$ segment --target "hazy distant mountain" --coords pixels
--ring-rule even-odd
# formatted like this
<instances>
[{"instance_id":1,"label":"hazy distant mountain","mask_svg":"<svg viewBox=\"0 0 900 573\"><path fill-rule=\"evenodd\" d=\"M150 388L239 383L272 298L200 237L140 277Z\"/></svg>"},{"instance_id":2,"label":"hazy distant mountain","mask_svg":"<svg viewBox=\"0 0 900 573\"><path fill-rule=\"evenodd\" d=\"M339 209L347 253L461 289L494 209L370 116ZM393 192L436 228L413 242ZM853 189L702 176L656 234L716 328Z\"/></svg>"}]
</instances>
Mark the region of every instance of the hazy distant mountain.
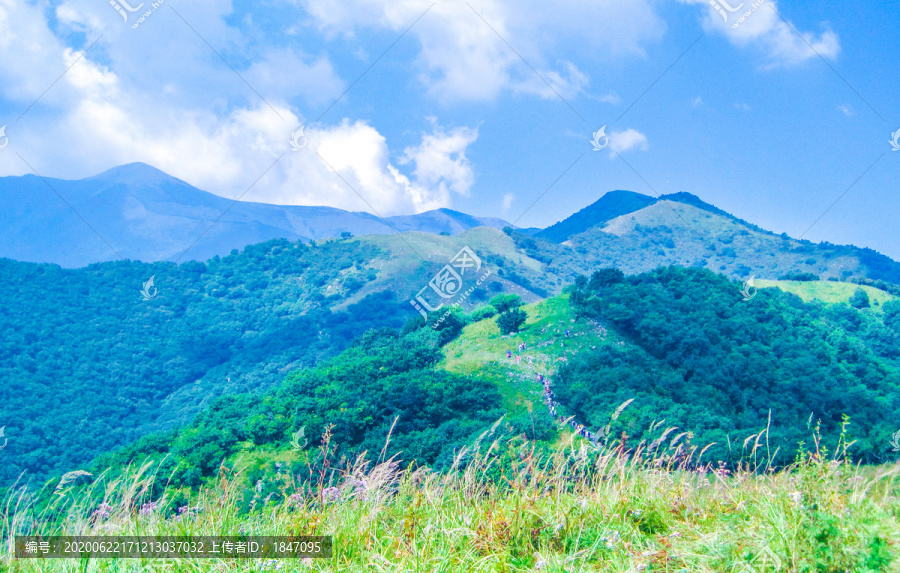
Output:
<instances>
[{"instance_id":1,"label":"hazy distant mountain","mask_svg":"<svg viewBox=\"0 0 900 573\"><path fill-rule=\"evenodd\" d=\"M589 275L595 269L610 266L632 273L647 272L660 266L672 265L706 268L733 278L763 277L772 279L795 273L815 274L824 279L868 278L900 284L900 263L871 249L794 239L785 234L779 235L738 218L685 191L656 198L627 191L611 191L593 204L527 239L517 238L517 245L532 257L544 263L543 273L534 279L535 284L549 292L555 292L579 274ZM516 230L515 236L524 237L525 233Z\"/></svg>"},{"instance_id":2,"label":"hazy distant mountain","mask_svg":"<svg viewBox=\"0 0 900 573\"><path fill-rule=\"evenodd\" d=\"M375 215L326 207L284 206L231 200L203 191L143 163L133 163L111 169L97 176L75 181L30 176L0 178L0 256L22 261L55 263L65 267L80 267L93 263L123 258L150 262L164 260L204 260L274 238L304 240L336 237L347 231L355 235L416 231L454 234L478 226L501 228L509 224L500 219L475 217L447 209L434 210L415 215L387 217L387 224Z\"/></svg>"},{"instance_id":3,"label":"hazy distant mountain","mask_svg":"<svg viewBox=\"0 0 900 573\"><path fill-rule=\"evenodd\" d=\"M637 211L656 202L656 198L629 191L617 190L606 193L594 203L563 220L533 235L540 238L559 243L563 242L573 235L581 233L597 225L605 223L619 216Z\"/></svg>"}]
</instances>

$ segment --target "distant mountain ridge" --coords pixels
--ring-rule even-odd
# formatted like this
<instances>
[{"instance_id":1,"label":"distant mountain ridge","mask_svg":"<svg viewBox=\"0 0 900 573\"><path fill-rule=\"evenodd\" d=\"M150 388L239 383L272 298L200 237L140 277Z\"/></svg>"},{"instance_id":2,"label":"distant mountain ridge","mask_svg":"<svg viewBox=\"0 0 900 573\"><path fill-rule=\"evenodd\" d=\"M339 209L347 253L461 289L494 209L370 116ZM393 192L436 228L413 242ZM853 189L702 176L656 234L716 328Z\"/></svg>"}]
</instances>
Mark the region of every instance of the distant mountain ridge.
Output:
<instances>
[{"instance_id":1,"label":"distant mountain ridge","mask_svg":"<svg viewBox=\"0 0 900 573\"><path fill-rule=\"evenodd\" d=\"M655 198L634 192L621 190L615 190L605 194L594 203L563 220L535 234L535 237L558 243L562 243L570 237L583 232L597 225L603 224L615 218L641 209L655 203Z\"/></svg>"},{"instance_id":2,"label":"distant mountain ridge","mask_svg":"<svg viewBox=\"0 0 900 573\"><path fill-rule=\"evenodd\" d=\"M672 201L692 206L729 219L760 231L764 230L706 202L691 193L683 192L662 195L658 198L630 191L617 190L606 193L595 202L567 218L559 222L533 234L533 236L557 243L561 243L576 235L605 224L618 217L638 211L662 201Z\"/></svg>"},{"instance_id":3,"label":"distant mountain ridge","mask_svg":"<svg viewBox=\"0 0 900 573\"><path fill-rule=\"evenodd\" d=\"M122 258L149 262L165 260L203 260L275 238L305 241L336 237L346 232L356 235L417 231L456 234L479 225L500 229L510 224L501 219L476 217L448 209L438 209L414 215L380 218L367 212L351 212L331 207L276 205L232 200L203 191L146 164L134 163L114 168L95 176L75 181L30 176L0 178L0 256L28 262L48 262L71 268Z\"/></svg>"}]
</instances>

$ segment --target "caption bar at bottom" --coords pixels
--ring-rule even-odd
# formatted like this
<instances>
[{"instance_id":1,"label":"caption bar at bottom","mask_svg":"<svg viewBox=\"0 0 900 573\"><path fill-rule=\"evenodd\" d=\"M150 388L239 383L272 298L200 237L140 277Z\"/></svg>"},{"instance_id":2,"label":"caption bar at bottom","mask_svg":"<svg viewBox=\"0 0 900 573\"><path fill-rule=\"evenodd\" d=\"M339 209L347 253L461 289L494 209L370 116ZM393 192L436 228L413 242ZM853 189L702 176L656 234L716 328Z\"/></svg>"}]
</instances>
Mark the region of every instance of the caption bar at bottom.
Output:
<instances>
[{"instance_id":1,"label":"caption bar at bottom","mask_svg":"<svg viewBox=\"0 0 900 573\"><path fill-rule=\"evenodd\" d=\"M330 558L332 554L332 536L17 536L15 540L15 558L223 558Z\"/></svg>"}]
</instances>

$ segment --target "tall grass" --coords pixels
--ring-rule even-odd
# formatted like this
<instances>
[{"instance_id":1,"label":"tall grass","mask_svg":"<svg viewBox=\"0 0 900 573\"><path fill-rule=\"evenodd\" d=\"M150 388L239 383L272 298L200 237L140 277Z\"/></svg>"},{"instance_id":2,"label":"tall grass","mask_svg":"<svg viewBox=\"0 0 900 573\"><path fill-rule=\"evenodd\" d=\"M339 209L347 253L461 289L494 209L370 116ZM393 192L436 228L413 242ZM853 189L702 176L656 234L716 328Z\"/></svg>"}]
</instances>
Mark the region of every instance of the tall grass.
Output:
<instances>
[{"instance_id":1,"label":"tall grass","mask_svg":"<svg viewBox=\"0 0 900 573\"><path fill-rule=\"evenodd\" d=\"M900 572L898 464L875 467L855 466L846 454L850 445L842 438L831 455L813 433L814 450L799 450L795 464L775 471L766 452L767 429L747 439L743 445L745 462L732 469L702 461L703 451L689 445L689 434L663 430L658 440L629 447L625 434L598 448L573 435L551 450L522 438L496 439L496 426L457 454L451 470L439 473L423 467L405 466L397 457L385 459L386 447L374 460L365 455L343 463L333 458L334 449L328 431L309 459L308 479L282 473L281 500L253 498L250 512L239 511L243 475L224 469L179 510L172 505L181 493L170 491L150 463L130 468L117 478L80 486L65 484L55 490L52 502L39 508L23 488L14 489L6 497L0 530L4 545L0 568L15 571L305 571L458 572L463 571L630 572ZM319 560L57 560L12 560L13 535L39 533L47 535L332 535L333 557ZM146 496L155 492L154 506Z\"/></svg>"}]
</instances>

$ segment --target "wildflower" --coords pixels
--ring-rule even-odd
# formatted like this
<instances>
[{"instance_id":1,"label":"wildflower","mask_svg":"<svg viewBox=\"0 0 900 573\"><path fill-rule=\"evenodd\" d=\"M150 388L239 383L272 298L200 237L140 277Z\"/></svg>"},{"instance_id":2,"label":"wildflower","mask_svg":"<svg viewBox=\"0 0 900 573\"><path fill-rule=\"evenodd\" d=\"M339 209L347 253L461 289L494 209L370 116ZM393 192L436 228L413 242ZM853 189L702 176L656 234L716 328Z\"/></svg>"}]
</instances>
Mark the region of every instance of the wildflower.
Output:
<instances>
[{"instance_id":1,"label":"wildflower","mask_svg":"<svg viewBox=\"0 0 900 573\"><path fill-rule=\"evenodd\" d=\"M613 548L620 539L620 533L617 531L613 531L610 535L603 538L604 541L607 548Z\"/></svg>"},{"instance_id":2,"label":"wildflower","mask_svg":"<svg viewBox=\"0 0 900 573\"><path fill-rule=\"evenodd\" d=\"M303 495L300 493L293 493L288 498L288 504L292 506L297 506L301 504L303 500Z\"/></svg>"},{"instance_id":3,"label":"wildflower","mask_svg":"<svg viewBox=\"0 0 900 573\"><path fill-rule=\"evenodd\" d=\"M144 503L141 507L139 511L140 515L150 515L156 510L157 504L156 502L147 502L149 503Z\"/></svg>"},{"instance_id":4,"label":"wildflower","mask_svg":"<svg viewBox=\"0 0 900 573\"><path fill-rule=\"evenodd\" d=\"M323 502L333 502L339 500L340 494L338 488L334 487L325 488L322 492L322 496Z\"/></svg>"},{"instance_id":5,"label":"wildflower","mask_svg":"<svg viewBox=\"0 0 900 573\"><path fill-rule=\"evenodd\" d=\"M802 493L798 491L794 491L789 494L789 496L794 504L795 506L799 506L802 499Z\"/></svg>"},{"instance_id":6,"label":"wildflower","mask_svg":"<svg viewBox=\"0 0 900 573\"><path fill-rule=\"evenodd\" d=\"M178 511L179 514L183 514L188 512L189 510L190 512L190 507L188 506L180 506L177 511Z\"/></svg>"},{"instance_id":7,"label":"wildflower","mask_svg":"<svg viewBox=\"0 0 900 573\"><path fill-rule=\"evenodd\" d=\"M548 563L537 551L534 554L536 561L534 568L537 570L541 570L545 569Z\"/></svg>"},{"instance_id":8,"label":"wildflower","mask_svg":"<svg viewBox=\"0 0 900 573\"><path fill-rule=\"evenodd\" d=\"M275 559L266 559L261 565L261 569L273 569L278 570L282 569L283 565L281 562Z\"/></svg>"},{"instance_id":9,"label":"wildflower","mask_svg":"<svg viewBox=\"0 0 900 573\"><path fill-rule=\"evenodd\" d=\"M92 513L92 516L102 519L109 518L112 507L108 504L104 502L99 505L97 510Z\"/></svg>"},{"instance_id":10,"label":"wildflower","mask_svg":"<svg viewBox=\"0 0 900 573\"><path fill-rule=\"evenodd\" d=\"M715 470L714 471L715 474L720 477L724 477L730 474L730 471L724 466L726 466L725 462L721 461L719 463L719 468Z\"/></svg>"}]
</instances>

